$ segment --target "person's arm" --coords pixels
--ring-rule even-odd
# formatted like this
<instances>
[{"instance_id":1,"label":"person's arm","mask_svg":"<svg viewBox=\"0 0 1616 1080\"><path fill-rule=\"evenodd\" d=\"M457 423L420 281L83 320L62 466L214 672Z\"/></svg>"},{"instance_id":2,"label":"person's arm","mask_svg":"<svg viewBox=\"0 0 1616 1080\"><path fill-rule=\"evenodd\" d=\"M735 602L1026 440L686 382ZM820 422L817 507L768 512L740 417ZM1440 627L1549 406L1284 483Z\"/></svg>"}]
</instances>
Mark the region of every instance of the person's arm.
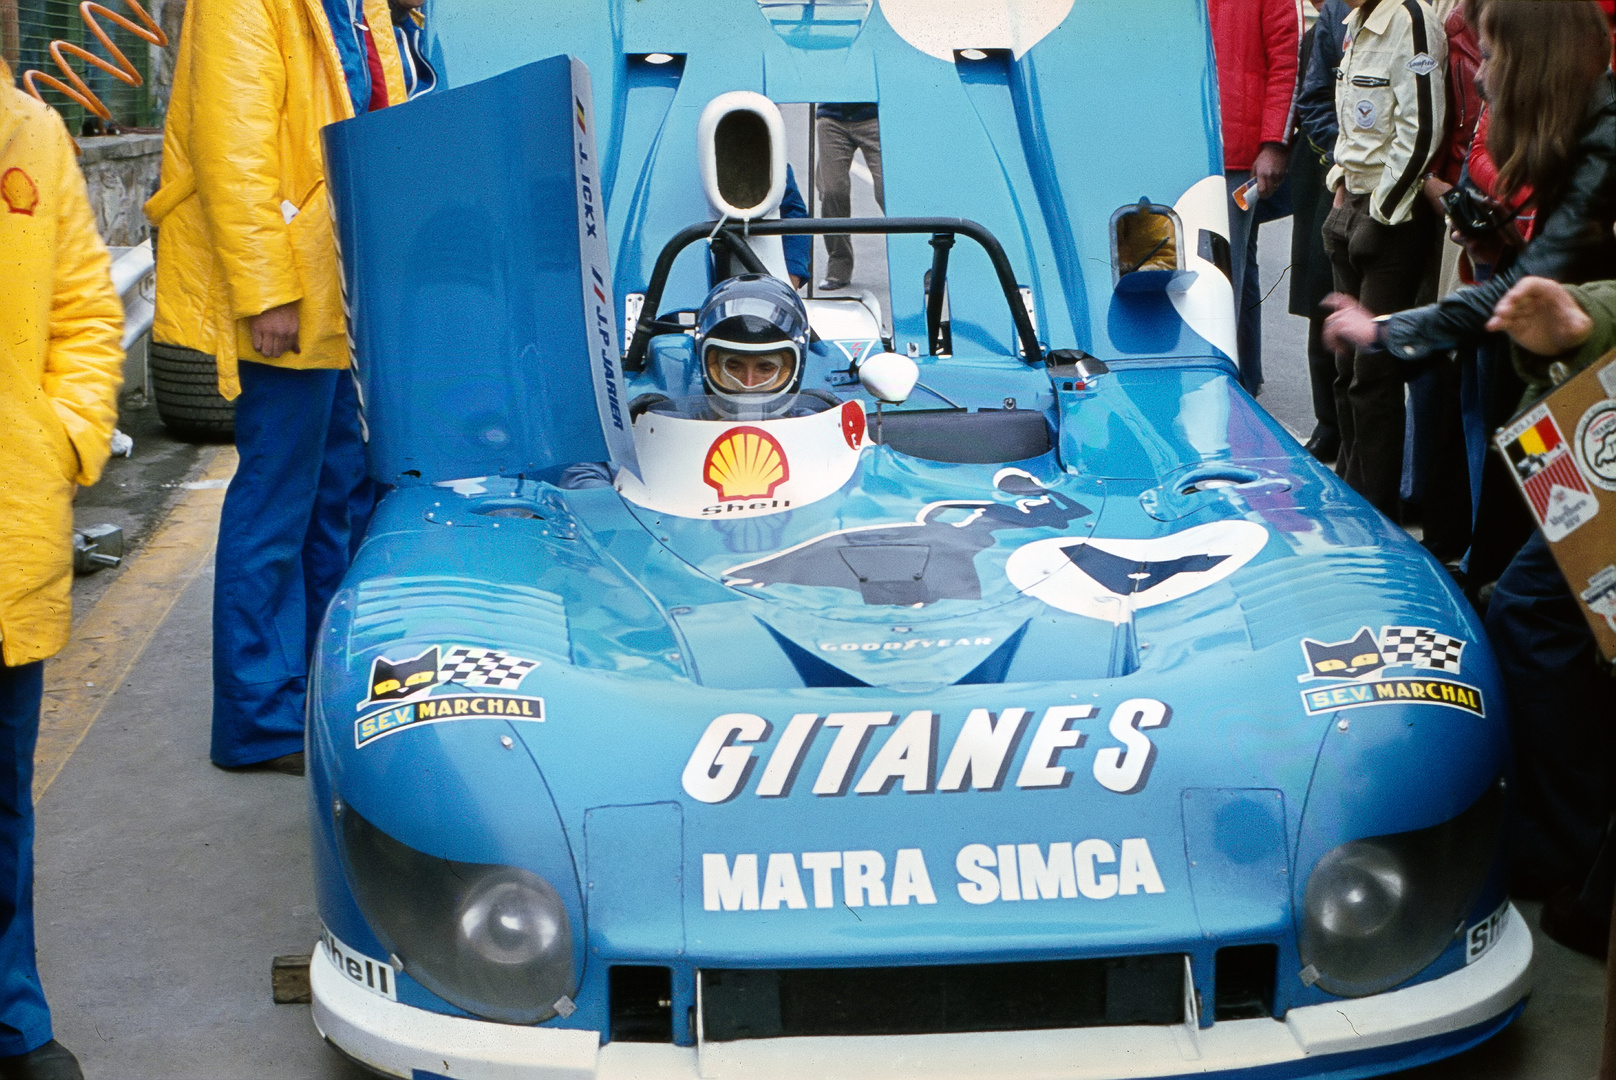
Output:
<instances>
[{"instance_id":1,"label":"person's arm","mask_svg":"<svg viewBox=\"0 0 1616 1080\"><path fill-rule=\"evenodd\" d=\"M189 51L196 72L190 150L199 199L224 275L233 315L245 319L295 303L303 297L283 209L279 136L281 106L286 94L313 89L288 87L274 16L263 0L209 0L195 5L191 19L192 40Z\"/></svg>"},{"instance_id":2,"label":"person's arm","mask_svg":"<svg viewBox=\"0 0 1616 1080\"><path fill-rule=\"evenodd\" d=\"M1612 202L1616 199L1616 111L1607 109L1579 142L1575 164L1563 198L1547 218L1539 222L1534 237L1511 266L1483 284L1462 288L1434 304L1393 315L1382 324L1382 341L1394 355L1409 359L1450 348L1480 335L1502 297L1520 280L1531 275L1556 280L1576 274L1605 243L1604 232L1613 216Z\"/></svg>"},{"instance_id":3,"label":"person's arm","mask_svg":"<svg viewBox=\"0 0 1616 1080\"><path fill-rule=\"evenodd\" d=\"M1396 35L1385 77L1389 79L1394 100L1393 133L1370 204L1372 218L1383 224L1399 224L1409 219L1415 199L1422 195L1421 179L1433 159L1444 134L1446 39L1438 27L1434 35L1422 15L1423 5L1415 5L1413 14L1406 8L1399 11L1388 32Z\"/></svg>"},{"instance_id":4,"label":"person's arm","mask_svg":"<svg viewBox=\"0 0 1616 1080\"><path fill-rule=\"evenodd\" d=\"M795 286L800 287L810 276L812 237L808 235L783 236L784 254L788 272ZM780 206L781 219L806 218L810 216L790 165L787 165L787 182Z\"/></svg>"},{"instance_id":5,"label":"person's arm","mask_svg":"<svg viewBox=\"0 0 1616 1080\"><path fill-rule=\"evenodd\" d=\"M1303 134L1312 145L1333 163L1333 151L1338 132L1335 99L1335 73L1341 58L1340 26L1327 25L1326 14L1322 13L1311 34L1311 48L1305 67L1297 107L1299 123Z\"/></svg>"},{"instance_id":6,"label":"person's arm","mask_svg":"<svg viewBox=\"0 0 1616 1080\"><path fill-rule=\"evenodd\" d=\"M1299 50L1302 27L1300 0L1262 0L1264 58L1266 74L1263 105L1260 123L1260 148L1252 166L1252 175L1257 180L1259 197L1271 197L1283 182L1288 169L1289 147L1295 123L1294 111L1297 93Z\"/></svg>"},{"instance_id":7,"label":"person's arm","mask_svg":"<svg viewBox=\"0 0 1616 1080\"><path fill-rule=\"evenodd\" d=\"M1300 0L1262 0L1263 38L1266 75L1260 130L1260 143L1288 147L1294 125L1293 109L1296 97L1299 73L1299 52L1303 23Z\"/></svg>"},{"instance_id":8,"label":"person's arm","mask_svg":"<svg viewBox=\"0 0 1616 1080\"><path fill-rule=\"evenodd\" d=\"M81 485L92 485L99 477L109 455L110 437L117 419L116 394L122 380L123 307L110 278L110 259L97 231L85 186L66 130L59 122L51 125L60 206L48 342L41 387L68 434L80 464L74 481Z\"/></svg>"}]
</instances>

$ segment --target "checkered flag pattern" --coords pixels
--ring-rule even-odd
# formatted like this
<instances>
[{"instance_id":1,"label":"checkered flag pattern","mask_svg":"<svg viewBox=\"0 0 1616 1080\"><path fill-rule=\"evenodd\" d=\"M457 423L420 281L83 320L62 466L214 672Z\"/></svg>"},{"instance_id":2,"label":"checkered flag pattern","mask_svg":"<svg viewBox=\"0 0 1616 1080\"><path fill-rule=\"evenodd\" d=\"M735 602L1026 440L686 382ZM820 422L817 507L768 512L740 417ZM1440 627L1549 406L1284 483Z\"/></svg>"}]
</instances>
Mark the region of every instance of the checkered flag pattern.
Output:
<instances>
[{"instance_id":1,"label":"checkered flag pattern","mask_svg":"<svg viewBox=\"0 0 1616 1080\"><path fill-rule=\"evenodd\" d=\"M499 689L516 689L538 662L512 657L496 650L464 647L454 647L447 650L440 664L439 680L446 683L459 683L469 686L484 686Z\"/></svg>"},{"instance_id":2,"label":"checkered flag pattern","mask_svg":"<svg viewBox=\"0 0 1616 1080\"><path fill-rule=\"evenodd\" d=\"M1383 660L1388 666L1409 665L1456 673L1460 669L1461 657L1466 643L1461 639L1438 633L1428 628L1387 626L1382 628L1379 647Z\"/></svg>"}]
</instances>

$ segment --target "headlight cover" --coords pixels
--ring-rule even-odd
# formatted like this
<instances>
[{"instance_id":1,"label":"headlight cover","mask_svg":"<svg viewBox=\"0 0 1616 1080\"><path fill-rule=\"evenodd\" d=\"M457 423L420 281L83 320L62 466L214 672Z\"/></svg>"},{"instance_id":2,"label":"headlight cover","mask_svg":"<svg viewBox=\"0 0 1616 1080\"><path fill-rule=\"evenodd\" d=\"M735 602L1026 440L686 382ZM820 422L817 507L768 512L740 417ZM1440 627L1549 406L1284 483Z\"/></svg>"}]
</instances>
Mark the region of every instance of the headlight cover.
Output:
<instances>
[{"instance_id":1,"label":"headlight cover","mask_svg":"<svg viewBox=\"0 0 1616 1080\"><path fill-rule=\"evenodd\" d=\"M381 942L402 961L404 970L434 994L474 1015L506 1023L530 1025L557 1016L556 1005L575 992L571 927L563 900L547 880L519 867L449 861L420 852L387 835L352 809L339 803L336 812L344 865L358 903Z\"/></svg>"},{"instance_id":2,"label":"headlight cover","mask_svg":"<svg viewBox=\"0 0 1616 1080\"><path fill-rule=\"evenodd\" d=\"M1299 949L1306 973L1310 967L1319 987L1333 994L1353 998L1383 992L1423 970L1445 950L1477 897L1496 852L1503 807L1502 781L1493 783L1473 805L1449 821L1421 830L1350 841L1335 847L1318 860L1307 884Z\"/></svg>"}]
</instances>

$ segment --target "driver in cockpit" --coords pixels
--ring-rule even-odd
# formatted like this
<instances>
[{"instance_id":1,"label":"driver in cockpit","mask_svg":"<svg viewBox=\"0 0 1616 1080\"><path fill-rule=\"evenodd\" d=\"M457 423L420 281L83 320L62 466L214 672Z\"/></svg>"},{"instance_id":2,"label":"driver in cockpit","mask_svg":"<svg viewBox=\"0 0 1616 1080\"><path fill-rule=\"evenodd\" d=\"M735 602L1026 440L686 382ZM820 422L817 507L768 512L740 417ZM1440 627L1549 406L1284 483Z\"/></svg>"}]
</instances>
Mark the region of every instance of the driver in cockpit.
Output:
<instances>
[{"instance_id":1,"label":"driver in cockpit","mask_svg":"<svg viewBox=\"0 0 1616 1080\"><path fill-rule=\"evenodd\" d=\"M811 333L803 300L789 284L770 275L746 274L721 281L707 296L696 320L694 348L705 396L674 399L657 393L642 394L629 403L630 417L636 419L646 412L704 421L761 421L812 415L841 403L827 392L801 389ZM563 475L562 488L605 486L611 482L606 464L589 462L568 466Z\"/></svg>"},{"instance_id":2,"label":"driver in cockpit","mask_svg":"<svg viewBox=\"0 0 1616 1080\"><path fill-rule=\"evenodd\" d=\"M694 346L706 397L676 400L659 395L643 395L630 403L631 417L648 411L694 419L725 421L754 421L811 415L839 403L831 395L801 390L809 343L809 324L806 309L798 293L782 280L768 275L746 274L724 280L709 293L697 317Z\"/></svg>"}]
</instances>

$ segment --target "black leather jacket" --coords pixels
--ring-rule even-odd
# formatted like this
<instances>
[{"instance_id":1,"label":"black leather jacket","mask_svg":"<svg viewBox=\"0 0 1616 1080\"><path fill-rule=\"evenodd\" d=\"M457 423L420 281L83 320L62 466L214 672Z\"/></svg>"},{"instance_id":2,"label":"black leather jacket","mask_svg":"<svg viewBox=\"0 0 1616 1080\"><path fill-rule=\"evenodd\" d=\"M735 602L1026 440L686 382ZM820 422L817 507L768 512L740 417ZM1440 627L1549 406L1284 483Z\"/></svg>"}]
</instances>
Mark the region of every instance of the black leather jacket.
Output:
<instances>
[{"instance_id":1,"label":"black leather jacket","mask_svg":"<svg viewBox=\"0 0 1616 1080\"><path fill-rule=\"evenodd\" d=\"M1483 284L1465 287L1436 303L1395 314L1384 322L1382 342L1387 350L1402 359L1414 359L1480 338L1497 302L1520 278L1540 275L1569 285L1616 277L1616 238L1611 229L1616 220L1616 78L1608 71L1599 81L1589 106L1589 117L1570 163L1571 177L1558 204L1538 216L1536 234L1511 267Z\"/></svg>"}]
</instances>

